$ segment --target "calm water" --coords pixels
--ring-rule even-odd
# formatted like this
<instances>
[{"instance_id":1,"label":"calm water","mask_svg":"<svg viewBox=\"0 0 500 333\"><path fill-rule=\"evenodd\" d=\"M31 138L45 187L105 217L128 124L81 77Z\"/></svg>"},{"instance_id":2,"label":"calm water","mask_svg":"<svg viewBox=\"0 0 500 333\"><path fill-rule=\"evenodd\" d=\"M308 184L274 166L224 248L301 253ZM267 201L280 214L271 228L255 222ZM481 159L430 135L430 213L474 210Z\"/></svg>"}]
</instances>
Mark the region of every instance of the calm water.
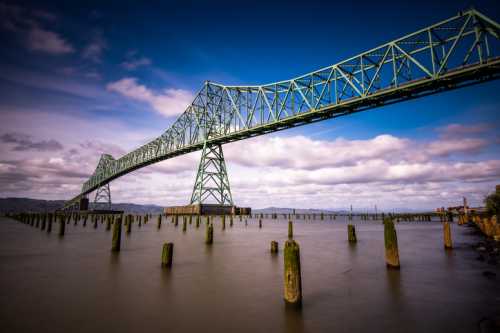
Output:
<instances>
[{"instance_id":1,"label":"calm water","mask_svg":"<svg viewBox=\"0 0 500 333\"><path fill-rule=\"evenodd\" d=\"M355 221L358 241L354 246L347 243L346 221L310 222L298 221L295 225L295 237L301 248L303 291L303 307L301 311L285 309L282 297L283 256L281 251L287 235L287 221L263 220L264 227L259 230L257 220L248 220L248 226L236 219L233 227L223 231L216 221L213 246L204 245L204 223L196 230L194 223L183 234L182 227L163 222L160 232L153 221L140 228L135 224L131 235L122 234L122 250L118 255L110 254L111 236L100 223L97 230L89 223L86 227L67 225L65 238L58 238L56 224L52 234L1 217L0 227L0 331L6 332L266 332L477 332L479 320L500 310L500 285L498 279L488 279L481 275L485 269L499 273L498 268L476 260L477 254L470 245L479 240L469 228L453 225L454 251L443 251L442 230L439 223L419 222L397 224L401 264L401 271L389 271L385 268L383 246L383 226L378 222ZM174 265L170 271L160 268L161 247L165 241L174 242ZM269 252L270 240L279 240L280 254L274 257Z\"/></svg>"}]
</instances>

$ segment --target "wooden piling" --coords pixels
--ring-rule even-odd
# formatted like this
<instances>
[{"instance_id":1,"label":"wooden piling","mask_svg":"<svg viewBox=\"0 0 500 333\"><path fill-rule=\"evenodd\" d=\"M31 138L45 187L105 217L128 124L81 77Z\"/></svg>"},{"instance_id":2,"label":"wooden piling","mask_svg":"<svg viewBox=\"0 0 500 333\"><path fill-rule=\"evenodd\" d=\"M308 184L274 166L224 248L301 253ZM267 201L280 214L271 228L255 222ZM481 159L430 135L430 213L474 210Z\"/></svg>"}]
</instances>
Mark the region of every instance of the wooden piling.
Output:
<instances>
[{"instance_id":1,"label":"wooden piling","mask_svg":"<svg viewBox=\"0 0 500 333\"><path fill-rule=\"evenodd\" d=\"M445 222L443 223L444 241L444 248L447 249L452 249L451 226L450 228L450 222Z\"/></svg>"},{"instance_id":2,"label":"wooden piling","mask_svg":"<svg viewBox=\"0 0 500 333\"><path fill-rule=\"evenodd\" d=\"M48 217L47 224L47 233L51 233L52 227L53 218L53 214L51 213L50 212Z\"/></svg>"},{"instance_id":3,"label":"wooden piling","mask_svg":"<svg viewBox=\"0 0 500 333\"><path fill-rule=\"evenodd\" d=\"M259 228L262 228L262 221L263 220L259 219Z\"/></svg>"},{"instance_id":4,"label":"wooden piling","mask_svg":"<svg viewBox=\"0 0 500 333\"><path fill-rule=\"evenodd\" d=\"M59 215L59 236L64 236L65 232L65 224L66 226L65 220L63 215Z\"/></svg>"},{"instance_id":5,"label":"wooden piling","mask_svg":"<svg viewBox=\"0 0 500 333\"><path fill-rule=\"evenodd\" d=\"M183 219L183 222L182 231L185 232L187 231L187 223L186 219Z\"/></svg>"},{"instance_id":6,"label":"wooden piling","mask_svg":"<svg viewBox=\"0 0 500 333\"><path fill-rule=\"evenodd\" d=\"M111 251L115 252L119 252L120 251L121 241L121 230L122 218L120 215L115 221L114 225L113 223L113 227L112 244Z\"/></svg>"},{"instance_id":7,"label":"wooden piling","mask_svg":"<svg viewBox=\"0 0 500 333\"><path fill-rule=\"evenodd\" d=\"M161 265L163 267L171 268L173 259L173 255L174 245L173 243L165 243L163 246L162 252Z\"/></svg>"},{"instance_id":8,"label":"wooden piling","mask_svg":"<svg viewBox=\"0 0 500 333\"><path fill-rule=\"evenodd\" d=\"M208 224L207 229L206 227L206 232L205 243L208 244L212 244L213 242L213 226L212 224Z\"/></svg>"},{"instance_id":9,"label":"wooden piling","mask_svg":"<svg viewBox=\"0 0 500 333\"><path fill-rule=\"evenodd\" d=\"M288 238L291 239L293 238L293 225L292 221L289 221L288 224Z\"/></svg>"},{"instance_id":10,"label":"wooden piling","mask_svg":"<svg viewBox=\"0 0 500 333\"><path fill-rule=\"evenodd\" d=\"M225 215L223 215L221 216L222 224L222 230L225 230L226 226L226 224Z\"/></svg>"},{"instance_id":11,"label":"wooden piling","mask_svg":"<svg viewBox=\"0 0 500 333\"><path fill-rule=\"evenodd\" d=\"M126 218L126 234L130 234L131 233L132 223L132 217L131 215L127 215Z\"/></svg>"},{"instance_id":12,"label":"wooden piling","mask_svg":"<svg viewBox=\"0 0 500 333\"><path fill-rule=\"evenodd\" d=\"M348 240L350 243L354 243L357 242L356 234L355 230L355 226L351 224L348 224Z\"/></svg>"},{"instance_id":13,"label":"wooden piling","mask_svg":"<svg viewBox=\"0 0 500 333\"><path fill-rule=\"evenodd\" d=\"M157 228L158 230L161 229L162 215L160 214L158 215L157 224Z\"/></svg>"},{"instance_id":14,"label":"wooden piling","mask_svg":"<svg viewBox=\"0 0 500 333\"><path fill-rule=\"evenodd\" d=\"M286 304L295 305L300 305L302 301L301 271L300 262L300 251L298 243L293 240L288 240L285 242L284 253L284 299Z\"/></svg>"},{"instance_id":15,"label":"wooden piling","mask_svg":"<svg viewBox=\"0 0 500 333\"><path fill-rule=\"evenodd\" d=\"M47 214L43 214L42 219L41 226L41 230L45 230L46 226L47 216Z\"/></svg>"},{"instance_id":16,"label":"wooden piling","mask_svg":"<svg viewBox=\"0 0 500 333\"><path fill-rule=\"evenodd\" d=\"M270 249L271 253L276 254L274 253L278 253L278 248L279 250L278 243L277 241L271 241L271 245Z\"/></svg>"},{"instance_id":17,"label":"wooden piling","mask_svg":"<svg viewBox=\"0 0 500 333\"><path fill-rule=\"evenodd\" d=\"M391 218L384 218L384 234L385 254L386 264L388 268L395 268L399 269L400 265L398 249L397 236L394 224Z\"/></svg>"}]
</instances>

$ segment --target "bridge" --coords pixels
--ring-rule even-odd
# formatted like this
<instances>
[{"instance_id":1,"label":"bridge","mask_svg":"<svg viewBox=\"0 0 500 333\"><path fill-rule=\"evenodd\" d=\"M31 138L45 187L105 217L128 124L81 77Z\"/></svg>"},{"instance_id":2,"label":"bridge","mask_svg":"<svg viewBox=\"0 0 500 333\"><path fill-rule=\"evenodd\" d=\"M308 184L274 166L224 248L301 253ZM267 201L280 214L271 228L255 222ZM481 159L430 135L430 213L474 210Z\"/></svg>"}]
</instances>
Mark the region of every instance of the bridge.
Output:
<instances>
[{"instance_id":1,"label":"bridge","mask_svg":"<svg viewBox=\"0 0 500 333\"><path fill-rule=\"evenodd\" d=\"M66 203L65 209L86 201L88 207L88 194L96 190L95 202L111 203L111 192L108 184L113 180L136 170L161 161L199 150L203 151L191 199L191 204L211 201L221 205L233 205L222 149L223 144L358 112L488 81L498 79L500 71L500 24L473 8L447 19L332 65L289 80L260 85L246 86L232 86L206 81L189 106L161 136L117 159L107 154L102 155L94 172L83 185L80 193Z\"/></svg>"}]
</instances>

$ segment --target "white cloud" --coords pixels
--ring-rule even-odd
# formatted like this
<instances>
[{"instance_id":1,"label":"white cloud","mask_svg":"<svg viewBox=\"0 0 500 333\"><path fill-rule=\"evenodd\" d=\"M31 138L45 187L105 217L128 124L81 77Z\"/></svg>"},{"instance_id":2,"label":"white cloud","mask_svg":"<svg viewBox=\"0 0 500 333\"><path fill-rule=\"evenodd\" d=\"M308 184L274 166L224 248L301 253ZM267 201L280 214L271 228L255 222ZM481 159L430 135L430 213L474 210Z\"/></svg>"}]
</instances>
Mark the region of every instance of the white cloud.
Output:
<instances>
[{"instance_id":1,"label":"white cloud","mask_svg":"<svg viewBox=\"0 0 500 333\"><path fill-rule=\"evenodd\" d=\"M27 47L32 50L37 51L43 52L55 55L66 54L74 52L74 50L70 43L65 40L58 34L54 32L37 27L33 27L28 33L27 42Z\"/></svg>"},{"instance_id":2,"label":"white cloud","mask_svg":"<svg viewBox=\"0 0 500 333\"><path fill-rule=\"evenodd\" d=\"M247 141L244 147L229 144L224 156L244 166L275 166L285 168L314 169L337 165L350 165L355 164L361 160L371 159L379 157L390 159L393 152L402 151L409 145L409 141L389 135L380 135L372 139L366 140L348 140L341 138L332 141L314 140L303 136L287 137L261 137Z\"/></svg>"},{"instance_id":3,"label":"white cloud","mask_svg":"<svg viewBox=\"0 0 500 333\"><path fill-rule=\"evenodd\" d=\"M491 129L491 126L487 124L477 124L469 125L471 124L466 125L454 123L437 129L441 134L443 138L459 138L465 136L463 135L478 134L483 133Z\"/></svg>"},{"instance_id":4,"label":"white cloud","mask_svg":"<svg viewBox=\"0 0 500 333\"><path fill-rule=\"evenodd\" d=\"M142 58L130 59L123 62L122 62L121 66L128 70L134 70L138 68L138 67L147 66L151 65L152 63L150 59L145 57L140 57Z\"/></svg>"},{"instance_id":5,"label":"white cloud","mask_svg":"<svg viewBox=\"0 0 500 333\"><path fill-rule=\"evenodd\" d=\"M29 11L20 6L3 4L5 3L0 3L0 18L2 22L0 26L4 29L16 34L25 47L30 50L55 55L61 55L74 52L73 46L59 34L53 31L43 28L39 19L47 21L54 21L57 17L53 14L49 12L39 10Z\"/></svg>"},{"instance_id":6,"label":"white cloud","mask_svg":"<svg viewBox=\"0 0 500 333\"><path fill-rule=\"evenodd\" d=\"M147 103L156 111L161 114L168 117L177 115L183 113L187 107L193 100L193 95L188 91L180 89L165 89L159 93L154 92L145 86L137 83L137 79L135 78L127 77L115 82L109 83L106 88L110 91L115 92L131 99Z\"/></svg>"},{"instance_id":7,"label":"white cloud","mask_svg":"<svg viewBox=\"0 0 500 333\"><path fill-rule=\"evenodd\" d=\"M432 209L436 207L456 205L464 195L475 205L480 204L483 195L492 190L500 176L500 159L497 155L486 158L464 149L450 149L447 155L436 157L430 147L440 140L425 142L385 134L362 140L337 139L333 140L316 140L302 136L263 136L223 145L235 204L259 208L272 206L306 208L347 208L351 204L357 209L372 209L375 204L381 209L400 207L418 209ZM9 127L24 133L36 132L37 142L55 140L64 143L64 149L54 151L12 150L12 144L0 144L0 196L27 196L39 198L66 199L77 194L82 184L95 168L102 153L108 153L118 158L158 134L117 121L99 119L85 120L65 115L20 112L22 113L7 113L0 127L0 135ZM163 205L187 204L190 197L200 156L199 151L154 164L121 177L110 184L114 202L153 203ZM138 96L148 93L137 91ZM422 158L413 158L418 153Z\"/></svg>"},{"instance_id":8,"label":"white cloud","mask_svg":"<svg viewBox=\"0 0 500 333\"><path fill-rule=\"evenodd\" d=\"M482 149L488 145L488 143L486 140L475 138L462 138L460 139L444 139L433 142L427 145L426 149L429 154L435 156L448 156L453 153L478 153Z\"/></svg>"}]
</instances>

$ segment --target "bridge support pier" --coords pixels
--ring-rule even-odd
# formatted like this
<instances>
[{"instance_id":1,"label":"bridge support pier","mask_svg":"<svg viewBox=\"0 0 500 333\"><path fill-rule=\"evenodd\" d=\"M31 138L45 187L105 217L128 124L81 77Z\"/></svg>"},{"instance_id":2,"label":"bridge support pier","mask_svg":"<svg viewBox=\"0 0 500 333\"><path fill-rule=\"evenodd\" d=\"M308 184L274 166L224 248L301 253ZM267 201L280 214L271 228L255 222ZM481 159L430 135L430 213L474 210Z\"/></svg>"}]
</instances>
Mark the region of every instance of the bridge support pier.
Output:
<instances>
[{"instance_id":1,"label":"bridge support pier","mask_svg":"<svg viewBox=\"0 0 500 333\"><path fill-rule=\"evenodd\" d=\"M103 205L106 209L111 210L111 193L109 183L107 183L97 189L94 201L95 209L99 206Z\"/></svg>"}]
</instances>

